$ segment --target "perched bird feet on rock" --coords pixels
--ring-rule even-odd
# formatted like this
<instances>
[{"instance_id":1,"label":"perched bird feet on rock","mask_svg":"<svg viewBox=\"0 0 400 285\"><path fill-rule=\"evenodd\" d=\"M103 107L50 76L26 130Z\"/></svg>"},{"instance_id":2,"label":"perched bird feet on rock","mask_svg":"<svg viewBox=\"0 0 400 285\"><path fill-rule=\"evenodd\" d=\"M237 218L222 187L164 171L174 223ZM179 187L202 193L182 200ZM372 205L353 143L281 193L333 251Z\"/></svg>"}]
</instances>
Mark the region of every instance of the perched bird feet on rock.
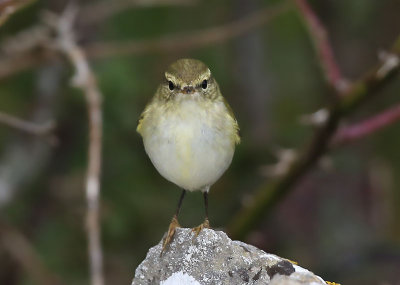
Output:
<instances>
[{"instance_id":1,"label":"perched bird feet on rock","mask_svg":"<svg viewBox=\"0 0 400 285\"><path fill-rule=\"evenodd\" d=\"M322 278L303 268L290 262L286 259L263 251L251 245L238 241L233 241L223 232L205 228L193 243L194 234L191 228L178 228L173 239L168 247L168 251L164 258L158 258L164 241L149 250L145 260L139 266L136 270L132 285L169 284L213 285L218 284L227 284L238 285L242 284L263 285L319 285L336 284L325 282Z\"/></svg>"},{"instance_id":2,"label":"perched bird feet on rock","mask_svg":"<svg viewBox=\"0 0 400 285\"><path fill-rule=\"evenodd\" d=\"M196 238L198 236L202 229L203 230L205 228L210 228L210 226L208 218L206 218L203 223L196 227L192 228L192 230L195 234Z\"/></svg>"},{"instance_id":3,"label":"perched bird feet on rock","mask_svg":"<svg viewBox=\"0 0 400 285\"><path fill-rule=\"evenodd\" d=\"M164 253L167 247L171 242L175 233L176 229L180 227L180 225L179 223L176 215L174 215L169 226L168 232L167 233L163 241L162 252L161 250L160 257Z\"/></svg>"}]
</instances>

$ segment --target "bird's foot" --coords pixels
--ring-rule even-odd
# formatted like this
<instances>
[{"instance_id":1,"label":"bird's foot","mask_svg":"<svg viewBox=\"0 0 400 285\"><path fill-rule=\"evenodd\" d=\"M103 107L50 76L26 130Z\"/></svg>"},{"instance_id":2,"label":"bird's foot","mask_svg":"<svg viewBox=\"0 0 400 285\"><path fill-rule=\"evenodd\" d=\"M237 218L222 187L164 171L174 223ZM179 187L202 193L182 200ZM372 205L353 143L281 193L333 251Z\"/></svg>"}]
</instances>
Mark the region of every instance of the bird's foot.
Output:
<instances>
[{"instance_id":1,"label":"bird's foot","mask_svg":"<svg viewBox=\"0 0 400 285\"><path fill-rule=\"evenodd\" d=\"M171 221L168 231L164 239L161 254L160 252L160 256L165 252L166 248L171 242L176 230L176 228L179 228L180 226L176 215L175 214Z\"/></svg>"},{"instance_id":2,"label":"bird's foot","mask_svg":"<svg viewBox=\"0 0 400 285\"><path fill-rule=\"evenodd\" d=\"M198 226L194 228L192 228L192 230L195 234L196 238L198 236L202 229L203 230L205 228L210 228L209 220L206 218L203 223Z\"/></svg>"}]
</instances>

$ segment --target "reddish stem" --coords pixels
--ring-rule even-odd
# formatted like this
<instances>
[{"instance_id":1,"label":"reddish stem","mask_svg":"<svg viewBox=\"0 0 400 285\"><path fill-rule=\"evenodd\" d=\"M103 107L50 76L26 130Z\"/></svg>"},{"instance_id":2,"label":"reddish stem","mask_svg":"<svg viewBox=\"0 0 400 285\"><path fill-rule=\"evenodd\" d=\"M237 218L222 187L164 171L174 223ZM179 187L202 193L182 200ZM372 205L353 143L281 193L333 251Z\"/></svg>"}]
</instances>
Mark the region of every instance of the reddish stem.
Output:
<instances>
[{"instance_id":1,"label":"reddish stem","mask_svg":"<svg viewBox=\"0 0 400 285\"><path fill-rule=\"evenodd\" d=\"M378 114L353 125L349 126L345 126L339 129L333 141L333 145L337 145L361 139L392 124L400 120L400 104L399 104Z\"/></svg>"},{"instance_id":2,"label":"reddish stem","mask_svg":"<svg viewBox=\"0 0 400 285\"><path fill-rule=\"evenodd\" d=\"M303 17L306 22L311 36L318 54L319 59L325 75L326 79L336 90L340 94L344 93L347 84L341 73L340 69L335 59L331 44L328 38L327 33L325 28L316 15L305 0L294 0Z\"/></svg>"}]
</instances>

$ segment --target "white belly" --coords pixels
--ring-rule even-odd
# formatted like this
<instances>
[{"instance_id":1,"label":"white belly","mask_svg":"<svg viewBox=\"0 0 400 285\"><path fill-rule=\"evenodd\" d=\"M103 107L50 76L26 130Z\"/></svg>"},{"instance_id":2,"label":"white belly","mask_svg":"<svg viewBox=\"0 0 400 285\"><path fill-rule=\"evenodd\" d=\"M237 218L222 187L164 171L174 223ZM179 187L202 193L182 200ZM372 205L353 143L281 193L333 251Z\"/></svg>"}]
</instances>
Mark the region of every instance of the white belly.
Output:
<instances>
[{"instance_id":1,"label":"white belly","mask_svg":"<svg viewBox=\"0 0 400 285\"><path fill-rule=\"evenodd\" d=\"M209 187L220 178L231 163L234 152L234 143L232 140L232 129L231 122L226 119L224 106L215 106L211 117L210 109L204 108L200 108L196 102L189 101L183 103L181 108L172 112L167 112L159 116L154 116L153 119L158 120L158 123L150 129L148 134L144 140L144 146L153 164L163 177L184 189L192 191L197 190L208 191ZM216 119L225 121L216 125Z\"/></svg>"}]
</instances>

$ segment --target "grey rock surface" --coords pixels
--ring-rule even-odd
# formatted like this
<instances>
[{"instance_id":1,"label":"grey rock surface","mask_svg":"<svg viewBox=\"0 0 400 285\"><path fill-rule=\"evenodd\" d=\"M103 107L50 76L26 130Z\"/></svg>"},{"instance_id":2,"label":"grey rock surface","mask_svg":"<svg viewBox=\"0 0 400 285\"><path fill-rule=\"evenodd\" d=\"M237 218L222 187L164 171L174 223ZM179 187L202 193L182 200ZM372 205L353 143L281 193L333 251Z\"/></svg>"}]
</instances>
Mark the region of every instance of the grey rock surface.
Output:
<instances>
[{"instance_id":1,"label":"grey rock surface","mask_svg":"<svg viewBox=\"0 0 400 285\"><path fill-rule=\"evenodd\" d=\"M162 241L150 249L145 260L140 264L136 270L132 285L155 284L167 285L178 284L197 285L220 284L269 284L273 285L326 284L323 279L305 269L293 264L286 259L265 252L255 247L239 241L232 241L224 232L205 229L196 237L190 228L178 228L173 240L161 257Z\"/></svg>"}]
</instances>

